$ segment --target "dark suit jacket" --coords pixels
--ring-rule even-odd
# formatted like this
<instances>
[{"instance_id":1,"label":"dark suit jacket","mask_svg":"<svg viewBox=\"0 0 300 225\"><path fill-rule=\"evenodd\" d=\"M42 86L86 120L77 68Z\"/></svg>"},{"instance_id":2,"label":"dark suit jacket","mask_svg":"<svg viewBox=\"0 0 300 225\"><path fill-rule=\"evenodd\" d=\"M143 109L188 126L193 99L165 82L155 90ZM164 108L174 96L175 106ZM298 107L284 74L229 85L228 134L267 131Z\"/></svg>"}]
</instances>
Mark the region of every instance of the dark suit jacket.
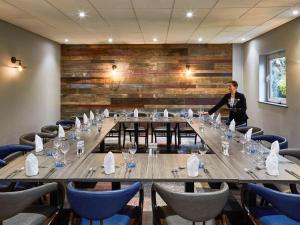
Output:
<instances>
[{"instance_id":1,"label":"dark suit jacket","mask_svg":"<svg viewBox=\"0 0 300 225\"><path fill-rule=\"evenodd\" d=\"M235 98L237 101L236 105L234 108L230 108L229 101L230 97L231 99L231 94L229 93L225 95L224 96L220 101L218 104L217 104L211 109L208 112L210 115L219 110L225 103L230 110L229 117L229 122L234 119L236 123L236 125L242 124L247 122L248 117L246 113L247 108L246 99L244 95L242 93L236 92L235 97Z\"/></svg>"}]
</instances>

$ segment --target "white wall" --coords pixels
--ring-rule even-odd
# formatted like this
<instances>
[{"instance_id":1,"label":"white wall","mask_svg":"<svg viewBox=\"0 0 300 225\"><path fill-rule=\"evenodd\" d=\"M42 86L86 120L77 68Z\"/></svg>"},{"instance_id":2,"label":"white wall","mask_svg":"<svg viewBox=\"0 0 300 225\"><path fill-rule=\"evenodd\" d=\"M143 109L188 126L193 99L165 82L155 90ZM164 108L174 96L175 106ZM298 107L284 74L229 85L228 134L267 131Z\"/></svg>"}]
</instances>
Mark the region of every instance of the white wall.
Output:
<instances>
[{"instance_id":1,"label":"white wall","mask_svg":"<svg viewBox=\"0 0 300 225\"><path fill-rule=\"evenodd\" d=\"M243 77L243 57L244 52L243 45L241 44L233 44L233 53L232 57L233 62L232 75L232 79L238 82L239 86L238 91L242 93L244 92Z\"/></svg>"},{"instance_id":2,"label":"white wall","mask_svg":"<svg viewBox=\"0 0 300 225\"><path fill-rule=\"evenodd\" d=\"M300 147L300 65L300 17L280 27L250 41L244 45L244 88L248 103L248 114L250 118L250 124L264 128L267 133L283 135L287 137L289 142L290 147ZM287 94L288 108L258 103L259 84L258 80L259 76L259 55L268 53L280 49L286 49L287 69Z\"/></svg>"},{"instance_id":3,"label":"white wall","mask_svg":"<svg viewBox=\"0 0 300 225\"><path fill-rule=\"evenodd\" d=\"M0 20L0 114L0 122L1 126L0 133L0 145L11 143L18 143L19 136L24 133L40 130L41 126L48 124L52 124L60 118L60 46L56 43L10 24ZM21 62L29 68L20 73L15 68L9 68L14 65L10 61L12 55L23 61Z\"/></svg>"}]
</instances>

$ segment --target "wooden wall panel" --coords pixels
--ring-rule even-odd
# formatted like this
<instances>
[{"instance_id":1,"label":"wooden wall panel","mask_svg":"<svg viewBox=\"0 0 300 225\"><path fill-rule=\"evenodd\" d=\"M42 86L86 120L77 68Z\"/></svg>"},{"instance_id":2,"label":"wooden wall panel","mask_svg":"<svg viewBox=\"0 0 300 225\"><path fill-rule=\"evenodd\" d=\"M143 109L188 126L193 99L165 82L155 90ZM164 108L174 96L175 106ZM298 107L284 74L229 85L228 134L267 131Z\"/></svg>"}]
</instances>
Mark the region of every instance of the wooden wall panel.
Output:
<instances>
[{"instance_id":1,"label":"wooden wall panel","mask_svg":"<svg viewBox=\"0 0 300 225\"><path fill-rule=\"evenodd\" d=\"M74 114L94 108L102 108L119 109L124 108L131 109L136 107L148 109L161 108L168 108L172 109L183 108L190 108L209 107L217 102L226 91L226 83L232 79L232 45L228 44L216 45L201 45L176 44L172 45L62 45L61 70L62 70L61 85L61 103L62 117L66 118ZM118 80L114 81L111 74L113 64L117 65ZM192 77L185 77L185 64L189 64L193 73Z\"/></svg>"}]
</instances>

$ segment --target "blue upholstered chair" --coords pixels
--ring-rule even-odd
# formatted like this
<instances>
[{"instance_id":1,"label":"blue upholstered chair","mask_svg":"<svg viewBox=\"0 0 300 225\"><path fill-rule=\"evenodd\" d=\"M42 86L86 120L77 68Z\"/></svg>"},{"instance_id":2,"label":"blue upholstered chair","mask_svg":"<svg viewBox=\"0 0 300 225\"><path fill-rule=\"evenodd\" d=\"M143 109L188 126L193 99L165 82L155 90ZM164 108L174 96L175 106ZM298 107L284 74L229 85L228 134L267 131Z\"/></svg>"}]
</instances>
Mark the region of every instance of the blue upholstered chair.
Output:
<instances>
[{"instance_id":1,"label":"blue upholstered chair","mask_svg":"<svg viewBox=\"0 0 300 225\"><path fill-rule=\"evenodd\" d=\"M252 136L252 140L259 141L265 141L271 143L276 142L274 141L278 141L279 143L279 145L280 149L284 149L288 148L288 140L284 137L276 135L258 135L253 137Z\"/></svg>"},{"instance_id":2,"label":"blue upholstered chair","mask_svg":"<svg viewBox=\"0 0 300 225\"><path fill-rule=\"evenodd\" d=\"M67 187L67 194L70 205L72 210L75 214L75 216L71 216L72 221L69 222L75 223L79 216L81 225L100 224L103 225L126 225L133 220L138 224L142 224L143 193L142 185L139 181L124 189L113 191L87 191L83 190L75 189L73 183L69 183ZM126 205L139 191L140 193L139 206L135 206L137 207Z\"/></svg>"},{"instance_id":3,"label":"blue upholstered chair","mask_svg":"<svg viewBox=\"0 0 300 225\"><path fill-rule=\"evenodd\" d=\"M74 126L75 124L75 120L60 120L56 122L56 125L66 126L66 127L70 126Z\"/></svg>"},{"instance_id":4,"label":"blue upholstered chair","mask_svg":"<svg viewBox=\"0 0 300 225\"><path fill-rule=\"evenodd\" d=\"M6 166L9 162L10 161L23 154L26 152L32 151L33 149L33 147L31 146L15 144L12 144L8 145L0 146L0 168ZM19 190L26 189L27 186L26 183L17 182L17 183L7 181L4 181L0 182L0 192L5 191L15 190Z\"/></svg>"},{"instance_id":5,"label":"blue upholstered chair","mask_svg":"<svg viewBox=\"0 0 300 225\"><path fill-rule=\"evenodd\" d=\"M300 225L300 211L299 213L300 205L300 197L299 195L284 193L277 191L261 186L253 184L248 184L242 195L243 205L250 218L255 224L266 225ZM265 199L270 205L264 206L249 205L245 200L248 193L255 194Z\"/></svg>"}]
</instances>

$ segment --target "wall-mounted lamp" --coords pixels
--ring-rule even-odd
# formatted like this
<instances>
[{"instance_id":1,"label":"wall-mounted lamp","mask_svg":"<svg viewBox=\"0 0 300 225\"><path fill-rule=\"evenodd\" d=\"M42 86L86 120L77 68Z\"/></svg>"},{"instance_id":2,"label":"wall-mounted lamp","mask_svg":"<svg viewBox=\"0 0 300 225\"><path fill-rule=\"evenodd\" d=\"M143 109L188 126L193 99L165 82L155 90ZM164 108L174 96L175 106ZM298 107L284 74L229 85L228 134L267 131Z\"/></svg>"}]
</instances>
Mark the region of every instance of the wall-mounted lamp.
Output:
<instances>
[{"instance_id":1,"label":"wall-mounted lamp","mask_svg":"<svg viewBox=\"0 0 300 225\"><path fill-rule=\"evenodd\" d=\"M186 65L185 75L188 77L190 77L192 75L192 71L191 70L190 65Z\"/></svg>"},{"instance_id":2,"label":"wall-mounted lamp","mask_svg":"<svg viewBox=\"0 0 300 225\"><path fill-rule=\"evenodd\" d=\"M120 84L119 75L117 71L117 67L116 65L112 65L112 69L111 73L112 77L112 82L110 86L111 90L115 91L119 89Z\"/></svg>"},{"instance_id":3,"label":"wall-mounted lamp","mask_svg":"<svg viewBox=\"0 0 300 225\"><path fill-rule=\"evenodd\" d=\"M18 68L16 69L20 72L22 72L24 68L27 68L23 66L22 67L21 60L16 59L16 57L11 57L11 61L14 65L15 64L18 62L18 65L12 68Z\"/></svg>"},{"instance_id":4,"label":"wall-mounted lamp","mask_svg":"<svg viewBox=\"0 0 300 225\"><path fill-rule=\"evenodd\" d=\"M117 71L115 70L117 70L117 66L116 65L112 65L112 74L113 76L116 75Z\"/></svg>"}]
</instances>

